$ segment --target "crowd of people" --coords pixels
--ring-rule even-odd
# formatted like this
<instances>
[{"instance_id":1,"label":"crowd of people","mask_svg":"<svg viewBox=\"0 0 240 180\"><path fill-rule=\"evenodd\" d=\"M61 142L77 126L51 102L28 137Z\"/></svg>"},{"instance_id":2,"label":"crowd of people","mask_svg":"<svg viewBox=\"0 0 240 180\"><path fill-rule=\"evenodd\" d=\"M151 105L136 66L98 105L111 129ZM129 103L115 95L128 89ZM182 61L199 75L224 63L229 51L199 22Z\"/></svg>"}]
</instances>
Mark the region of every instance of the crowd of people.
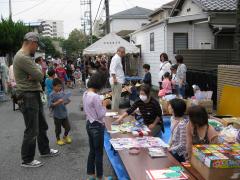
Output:
<instances>
[{"instance_id":1,"label":"crowd of people","mask_svg":"<svg viewBox=\"0 0 240 180\"><path fill-rule=\"evenodd\" d=\"M47 97L47 105L53 117L55 127L56 143L61 146L67 144L71 144L72 140L69 134L71 127L68 117L67 105L71 102L70 99L71 93L66 92L66 87L73 88L77 78L84 77L83 81L88 88L83 97L84 110L87 117L87 131L89 138L89 143L90 149L87 166L87 172L90 180L95 174L95 166L96 168L96 179L104 179L103 172L103 137L104 127L103 118L106 112L105 106L109 105L109 100L102 101L97 93L105 86L107 77L106 74L107 65L104 56L94 62L90 61L87 65L81 60L74 66L72 61L65 62L59 59L55 59L50 61L45 61L41 56L33 60L32 56L36 51L40 42L38 34L31 32L26 34L21 48L16 54L14 58L13 64L10 68L10 73L11 85L9 84L16 97L16 101L23 116L25 124L25 128L21 151L22 162L21 167L41 167L43 163L35 159L35 152L37 143L41 157L51 157L59 155L59 151L55 149L51 149L49 145L49 140L47 134L48 126L44 112L44 93ZM65 131L61 136L62 127ZM85 78L91 76L87 82ZM87 67L87 72L85 67Z\"/></svg>"},{"instance_id":2,"label":"crowd of people","mask_svg":"<svg viewBox=\"0 0 240 180\"><path fill-rule=\"evenodd\" d=\"M44 89L47 97L47 104L53 117L55 126L56 142L59 145L71 144L72 140L69 134L71 128L67 111L67 106L70 102L70 94L66 92L64 87L73 88L77 80L81 77L87 88L83 95L83 109L86 115L86 129L89 139L89 152L87 164L87 173L90 180L103 179L103 154L104 132L104 116L110 103L113 111L118 111L119 107L122 89L125 79L122 60L125 55L125 47L119 47L110 62L105 56L97 57L88 61L84 61L79 59L75 65L72 61L64 61L57 59L50 61L46 61L41 57L37 58L33 61L31 56L38 49L39 38L37 34L30 32L25 35L22 47L16 54L14 58L13 64L10 68L9 79L10 87L15 89L17 101L24 118L26 128L24 132L21 153L23 167L39 167L43 165L40 161L34 159L36 144L37 142L40 154L45 157L59 155L59 151L50 148L47 133L48 127L44 113L43 98L43 93ZM171 120L171 131L170 146L169 150L176 159L181 162L188 161L191 156L191 147L195 144L208 144L218 141L217 134L214 129L208 123L208 115L205 109L200 106L195 106L189 109L189 117L185 117L186 104L181 98L185 97L186 75L187 68L183 63L183 56L179 55L175 56L177 64L171 64L166 53L160 54L159 85L160 89L158 95L161 97L174 93L180 97L171 100L168 107L169 111L172 115ZM136 83L132 82L129 89L131 104L130 108L115 121L121 124L126 117L135 113L138 108L146 126L150 129L153 136L161 137L164 132L164 126L160 104L151 94L152 80L149 64L144 64L143 67L145 74L142 81L143 85L140 88L139 95L135 87ZM100 96L101 90L107 85L107 78L109 82L112 92L112 101L104 99ZM64 132L61 138L61 130L63 126Z\"/></svg>"}]
</instances>

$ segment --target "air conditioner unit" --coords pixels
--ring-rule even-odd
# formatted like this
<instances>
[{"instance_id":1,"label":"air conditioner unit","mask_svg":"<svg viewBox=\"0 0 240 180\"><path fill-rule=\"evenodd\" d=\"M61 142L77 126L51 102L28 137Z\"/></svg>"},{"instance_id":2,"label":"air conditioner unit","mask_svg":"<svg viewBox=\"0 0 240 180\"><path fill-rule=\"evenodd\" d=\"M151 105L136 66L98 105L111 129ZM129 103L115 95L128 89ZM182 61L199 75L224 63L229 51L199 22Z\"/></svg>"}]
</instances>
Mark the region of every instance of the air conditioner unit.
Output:
<instances>
[{"instance_id":1,"label":"air conditioner unit","mask_svg":"<svg viewBox=\"0 0 240 180\"><path fill-rule=\"evenodd\" d=\"M199 48L202 49L212 49L212 43L208 42L200 42L200 44Z\"/></svg>"}]
</instances>

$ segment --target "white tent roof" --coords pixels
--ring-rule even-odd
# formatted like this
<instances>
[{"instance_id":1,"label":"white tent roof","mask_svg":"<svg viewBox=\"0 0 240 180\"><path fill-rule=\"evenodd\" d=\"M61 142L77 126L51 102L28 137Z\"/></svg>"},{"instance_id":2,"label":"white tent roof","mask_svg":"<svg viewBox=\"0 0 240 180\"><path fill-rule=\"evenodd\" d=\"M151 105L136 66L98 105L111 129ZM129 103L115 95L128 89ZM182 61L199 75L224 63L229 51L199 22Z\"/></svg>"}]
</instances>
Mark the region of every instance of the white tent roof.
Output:
<instances>
[{"instance_id":1,"label":"white tent roof","mask_svg":"<svg viewBox=\"0 0 240 180\"><path fill-rule=\"evenodd\" d=\"M125 47L126 51L126 53L139 53L140 51L140 49L134 45L130 43L114 33L110 33L108 34L97 41L95 43L84 49L83 54L84 55L88 55L107 54L112 54L116 53L118 47L123 46L121 47Z\"/></svg>"}]
</instances>

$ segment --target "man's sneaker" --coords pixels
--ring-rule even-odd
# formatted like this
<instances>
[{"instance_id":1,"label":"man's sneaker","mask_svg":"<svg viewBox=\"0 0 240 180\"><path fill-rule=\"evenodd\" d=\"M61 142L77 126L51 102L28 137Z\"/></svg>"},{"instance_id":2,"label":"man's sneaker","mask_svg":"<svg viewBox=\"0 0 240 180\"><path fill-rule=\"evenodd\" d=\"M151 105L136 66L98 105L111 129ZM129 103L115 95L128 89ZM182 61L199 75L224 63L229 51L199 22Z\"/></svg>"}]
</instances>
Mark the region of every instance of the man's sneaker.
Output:
<instances>
[{"instance_id":1,"label":"man's sneaker","mask_svg":"<svg viewBox=\"0 0 240 180\"><path fill-rule=\"evenodd\" d=\"M50 149L50 152L47 154L42 154L39 156L44 157L52 157L60 155L59 154L59 150Z\"/></svg>"},{"instance_id":2,"label":"man's sneaker","mask_svg":"<svg viewBox=\"0 0 240 180\"><path fill-rule=\"evenodd\" d=\"M37 160L33 160L32 162L28 163L22 163L21 165L22 167L31 168L35 168L43 166L43 162L42 164L41 162Z\"/></svg>"},{"instance_id":3,"label":"man's sneaker","mask_svg":"<svg viewBox=\"0 0 240 180\"><path fill-rule=\"evenodd\" d=\"M72 140L70 136L67 136L63 137L64 142L68 144L71 144L72 142Z\"/></svg>"},{"instance_id":4,"label":"man's sneaker","mask_svg":"<svg viewBox=\"0 0 240 180\"><path fill-rule=\"evenodd\" d=\"M56 141L56 144L60 146L65 145L65 140L62 140L60 139Z\"/></svg>"}]
</instances>

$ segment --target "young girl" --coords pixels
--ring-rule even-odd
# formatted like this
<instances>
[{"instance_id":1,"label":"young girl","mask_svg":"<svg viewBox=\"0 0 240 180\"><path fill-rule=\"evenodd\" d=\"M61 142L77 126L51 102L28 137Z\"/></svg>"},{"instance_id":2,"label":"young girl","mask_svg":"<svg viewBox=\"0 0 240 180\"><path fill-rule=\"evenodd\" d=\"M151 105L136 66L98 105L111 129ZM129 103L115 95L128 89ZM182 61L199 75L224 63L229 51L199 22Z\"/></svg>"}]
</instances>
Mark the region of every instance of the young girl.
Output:
<instances>
[{"instance_id":1,"label":"young girl","mask_svg":"<svg viewBox=\"0 0 240 180\"><path fill-rule=\"evenodd\" d=\"M189 109L189 117L190 121L187 126L187 159L190 160L192 151L192 145L199 144L205 144L218 143L218 134L213 127L208 124L208 116L207 112L205 108L201 106L194 106L190 108Z\"/></svg>"},{"instance_id":2,"label":"young girl","mask_svg":"<svg viewBox=\"0 0 240 180\"><path fill-rule=\"evenodd\" d=\"M186 103L181 99L172 99L170 102L169 107L169 111L172 115L171 120L171 137L169 145L170 145L169 150L174 157L180 162L184 162L185 161L186 151L186 141L187 143L186 136L186 131L187 121L188 120L184 119L184 114L186 110Z\"/></svg>"},{"instance_id":3,"label":"young girl","mask_svg":"<svg viewBox=\"0 0 240 180\"><path fill-rule=\"evenodd\" d=\"M158 96L160 97L164 97L162 96L168 95L172 93L172 86L171 82L170 73L168 72L166 72L163 77L164 77L164 80L162 82L162 89L160 90Z\"/></svg>"},{"instance_id":4,"label":"young girl","mask_svg":"<svg viewBox=\"0 0 240 180\"><path fill-rule=\"evenodd\" d=\"M94 73L89 80L87 85L88 87L87 91L84 93L83 98L83 103L84 111L86 114L87 119L87 123L86 127L89 139L90 153L89 151L87 166L87 173L89 177L89 180L95 180L95 167L96 169L96 178L100 180L104 179L103 176L103 155L104 133L104 128L105 130L104 121L104 117L106 113L106 106L108 105L109 101L102 101L100 97L101 96L96 93L103 88L106 82L104 76L100 73ZM110 179L110 177L107 178Z\"/></svg>"}]
</instances>

